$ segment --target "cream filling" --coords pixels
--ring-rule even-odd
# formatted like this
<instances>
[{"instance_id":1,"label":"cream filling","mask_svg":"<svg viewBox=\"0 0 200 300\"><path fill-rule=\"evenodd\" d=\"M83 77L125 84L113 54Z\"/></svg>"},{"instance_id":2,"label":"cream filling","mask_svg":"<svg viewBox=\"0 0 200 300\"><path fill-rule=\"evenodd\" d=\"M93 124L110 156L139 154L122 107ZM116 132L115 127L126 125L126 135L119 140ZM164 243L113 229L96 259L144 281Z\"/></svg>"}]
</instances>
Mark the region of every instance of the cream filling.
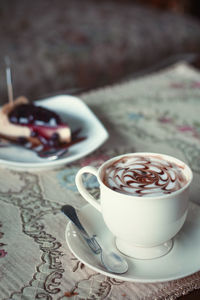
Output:
<instances>
[{"instance_id":1,"label":"cream filling","mask_svg":"<svg viewBox=\"0 0 200 300\"><path fill-rule=\"evenodd\" d=\"M56 131L59 135L61 143L62 142L70 142L71 140L71 131L69 127L65 128L61 128L56 130Z\"/></svg>"},{"instance_id":2,"label":"cream filling","mask_svg":"<svg viewBox=\"0 0 200 300\"><path fill-rule=\"evenodd\" d=\"M29 138L31 135L31 131L28 127L24 127L20 126L10 123L8 117L7 119L7 115L4 114L2 110L0 112L0 132L3 136L4 135L12 137L19 137L24 136L22 137Z\"/></svg>"}]
</instances>

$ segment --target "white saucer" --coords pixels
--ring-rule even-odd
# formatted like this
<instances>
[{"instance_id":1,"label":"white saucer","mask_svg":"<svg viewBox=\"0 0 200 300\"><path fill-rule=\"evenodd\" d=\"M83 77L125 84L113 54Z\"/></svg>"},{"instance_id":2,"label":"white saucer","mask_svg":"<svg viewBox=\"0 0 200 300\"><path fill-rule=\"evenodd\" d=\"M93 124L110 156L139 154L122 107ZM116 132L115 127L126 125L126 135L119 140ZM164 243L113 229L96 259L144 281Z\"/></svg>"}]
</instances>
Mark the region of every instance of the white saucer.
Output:
<instances>
[{"instance_id":1,"label":"white saucer","mask_svg":"<svg viewBox=\"0 0 200 300\"><path fill-rule=\"evenodd\" d=\"M200 270L200 206L193 203L191 203L187 219L183 227L174 239L174 244L172 250L164 256L159 258L148 260L143 260L135 259L125 256L129 265L129 269L127 273L120 275L113 274L105 270L101 265L98 259L98 256L93 255L91 251L79 235L74 225L70 221L67 225L66 230L66 240L70 250L79 260L92 269L107 276L120 279L125 281L140 282L163 282L178 279L192 274ZM106 227L101 215L96 209L89 205L87 205L78 212L81 221L90 234L97 234L105 247L116 251L114 237Z\"/></svg>"},{"instance_id":2,"label":"white saucer","mask_svg":"<svg viewBox=\"0 0 200 300\"><path fill-rule=\"evenodd\" d=\"M70 163L92 152L105 142L108 137L108 133L102 124L95 115L85 103L76 97L64 95L57 96L35 102L35 104L52 110L56 112L61 116L62 120L67 122L72 130L73 132L81 127L80 137L86 137L86 139L70 147L66 155L59 159L50 161L45 158L38 157L36 153L30 150L20 147L13 146L7 147L0 147L0 165L11 169L34 170L52 168L58 167L58 166Z\"/></svg>"}]
</instances>

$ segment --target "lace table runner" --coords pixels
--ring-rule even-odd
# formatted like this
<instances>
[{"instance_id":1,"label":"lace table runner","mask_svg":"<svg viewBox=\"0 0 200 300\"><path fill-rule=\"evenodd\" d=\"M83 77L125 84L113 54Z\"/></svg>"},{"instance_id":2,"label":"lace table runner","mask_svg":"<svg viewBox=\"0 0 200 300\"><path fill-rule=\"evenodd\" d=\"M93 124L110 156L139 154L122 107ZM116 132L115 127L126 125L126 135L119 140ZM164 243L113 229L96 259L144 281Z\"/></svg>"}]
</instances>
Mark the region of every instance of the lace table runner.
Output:
<instances>
[{"instance_id":1,"label":"lace table runner","mask_svg":"<svg viewBox=\"0 0 200 300\"><path fill-rule=\"evenodd\" d=\"M125 153L139 151L159 152L175 156L187 162L191 167L194 173L194 178L191 189L191 200L198 203L200 191L199 183L200 167L200 123L199 119L200 105L200 74L185 64L181 63L152 75L137 79L115 86L102 89L81 95L81 99L86 102L103 123L109 132L110 138L104 145L91 154L66 166L49 171L27 172L21 172L0 167L0 299L4 300L33 299L45 299L52 300L57 299L129 299L139 300L156 299L175 299L179 296L200 287L200 271L185 278L163 283L138 283L126 282L108 277L96 272L85 266L72 255L67 246L65 239L66 218L60 211L60 207L67 203L72 204L78 209L86 204L77 191L74 180L76 172L83 166L88 165L99 166L104 161L113 156ZM93 194L98 193L96 181L90 180L86 183Z\"/></svg>"}]
</instances>

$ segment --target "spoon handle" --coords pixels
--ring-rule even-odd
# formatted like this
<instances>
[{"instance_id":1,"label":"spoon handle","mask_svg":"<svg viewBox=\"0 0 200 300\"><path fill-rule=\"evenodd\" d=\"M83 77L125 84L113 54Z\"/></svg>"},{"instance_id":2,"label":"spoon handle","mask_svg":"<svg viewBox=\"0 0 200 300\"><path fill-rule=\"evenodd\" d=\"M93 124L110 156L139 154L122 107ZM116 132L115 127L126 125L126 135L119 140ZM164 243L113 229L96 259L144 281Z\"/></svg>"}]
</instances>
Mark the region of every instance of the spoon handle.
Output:
<instances>
[{"instance_id":1,"label":"spoon handle","mask_svg":"<svg viewBox=\"0 0 200 300\"><path fill-rule=\"evenodd\" d=\"M62 206L61 210L76 226L79 230L85 240L86 241L88 245L95 254L98 254L102 252L102 250L98 242L96 241L95 236L90 237L89 235L79 220L79 219L74 208L70 205L65 205L63 206Z\"/></svg>"}]
</instances>

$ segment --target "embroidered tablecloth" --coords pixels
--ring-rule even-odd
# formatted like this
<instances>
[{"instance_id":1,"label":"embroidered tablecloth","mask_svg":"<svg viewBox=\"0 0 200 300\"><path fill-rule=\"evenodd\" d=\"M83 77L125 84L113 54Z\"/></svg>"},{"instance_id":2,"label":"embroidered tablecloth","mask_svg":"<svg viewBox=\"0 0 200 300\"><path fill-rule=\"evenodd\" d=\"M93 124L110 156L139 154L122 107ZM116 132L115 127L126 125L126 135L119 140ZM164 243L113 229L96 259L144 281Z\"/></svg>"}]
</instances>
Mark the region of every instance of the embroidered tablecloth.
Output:
<instances>
[{"instance_id":1,"label":"embroidered tablecloth","mask_svg":"<svg viewBox=\"0 0 200 300\"><path fill-rule=\"evenodd\" d=\"M138 283L126 282L105 276L90 269L77 260L69 250L65 240L65 231L67 219L60 211L61 206L67 203L72 204L78 209L84 206L86 202L78 193L74 181L75 175L82 166L89 165L99 166L104 161L113 156L125 153L140 151L158 152L173 155L187 162L194 172L194 178L191 189L191 200L198 203L200 191L199 179L200 173L200 123L199 119L200 105L200 74L183 62L162 71L118 85L101 89L79 96L100 119L108 130L110 137L106 143L90 155L72 163L53 170L32 172L10 170L0 166L0 299L8 300L29 299L46 299L50 300L67 299L130 299L141 300L146 299L174 299L200 286L200 272L179 280L162 283ZM92 193L97 193L98 189L96 182L92 178L86 182L88 187Z\"/></svg>"}]
</instances>

